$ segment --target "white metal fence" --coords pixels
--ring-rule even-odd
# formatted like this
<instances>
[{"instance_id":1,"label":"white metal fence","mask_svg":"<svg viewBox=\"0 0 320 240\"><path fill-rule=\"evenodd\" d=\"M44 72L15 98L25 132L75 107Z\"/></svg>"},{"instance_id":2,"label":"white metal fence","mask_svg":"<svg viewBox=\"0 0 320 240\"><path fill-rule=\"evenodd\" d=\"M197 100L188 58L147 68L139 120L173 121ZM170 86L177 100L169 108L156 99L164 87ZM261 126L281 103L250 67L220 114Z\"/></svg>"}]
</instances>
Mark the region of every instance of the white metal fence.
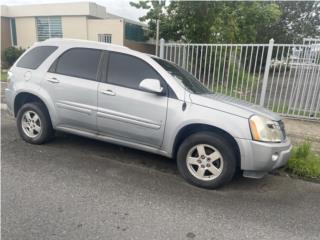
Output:
<instances>
[{"instance_id":1,"label":"white metal fence","mask_svg":"<svg viewBox=\"0 0 320 240\"><path fill-rule=\"evenodd\" d=\"M212 91L221 93L245 100L268 108L285 116L320 120L320 43L312 43L300 45L294 44L274 44L273 39L270 40L269 44L194 44L164 43L163 38L160 42L160 57L173 62L187 70Z\"/></svg>"}]
</instances>

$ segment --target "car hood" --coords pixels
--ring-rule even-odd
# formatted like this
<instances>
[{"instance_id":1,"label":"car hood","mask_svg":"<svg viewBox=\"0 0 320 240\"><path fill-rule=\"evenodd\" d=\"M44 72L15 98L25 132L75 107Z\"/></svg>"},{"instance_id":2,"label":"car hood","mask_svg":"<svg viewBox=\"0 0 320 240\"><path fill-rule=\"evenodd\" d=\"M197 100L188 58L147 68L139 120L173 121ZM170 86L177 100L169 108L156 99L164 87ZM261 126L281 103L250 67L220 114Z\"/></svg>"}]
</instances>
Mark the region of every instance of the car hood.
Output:
<instances>
[{"instance_id":1,"label":"car hood","mask_svg":"<svg viewBox=\"0 0 320 240\"><path fill-rule=\"evenodd\" d=\"M238 99L232 97L216 93L211 94L191 94L190 97L192 103L206 107L218 110L232 114L237 115L241 117L248 118L254 114L256 114L268 118L272 120L278 121L281 119L279 115L272 112L260 106Z\"/></svg>"}]
</instances>

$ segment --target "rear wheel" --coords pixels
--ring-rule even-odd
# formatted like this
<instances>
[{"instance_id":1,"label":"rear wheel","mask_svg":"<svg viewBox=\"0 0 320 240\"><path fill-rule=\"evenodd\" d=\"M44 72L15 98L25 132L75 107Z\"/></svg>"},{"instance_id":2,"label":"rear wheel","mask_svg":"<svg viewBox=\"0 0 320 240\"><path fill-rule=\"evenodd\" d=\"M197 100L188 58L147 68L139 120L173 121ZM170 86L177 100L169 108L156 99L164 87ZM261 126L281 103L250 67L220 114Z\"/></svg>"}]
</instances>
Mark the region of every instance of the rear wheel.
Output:
<instances>
[{"instance_id":1,"label":"rear wheel","mask_svg":"<svg viewBox=\"0 0 320 240\"><path fill-rule=\"evenodd\" d=\"M194 185L205 188L217 188L230 181L234 175L236 168L236 160L235 151L232 146L222 135L212 132L202 132L193 134L184 141L179 148L177 156L177 162L179 171L184 178L189 182Z\"/></svg>"},{"instance_id":2,"label":"rear wheel","mask_svg":"<svg viewBox=\"0 0 320 240\"><path fill-rule=\"evenodd\" d=\"M53 135L53 131L49 114L45 106L41 103L37 102L29 103L22 106L19 110L17 116L17 125L20 136L26 141L33 144L41 144L51 139Z\"/></svg>"}]
</instances>

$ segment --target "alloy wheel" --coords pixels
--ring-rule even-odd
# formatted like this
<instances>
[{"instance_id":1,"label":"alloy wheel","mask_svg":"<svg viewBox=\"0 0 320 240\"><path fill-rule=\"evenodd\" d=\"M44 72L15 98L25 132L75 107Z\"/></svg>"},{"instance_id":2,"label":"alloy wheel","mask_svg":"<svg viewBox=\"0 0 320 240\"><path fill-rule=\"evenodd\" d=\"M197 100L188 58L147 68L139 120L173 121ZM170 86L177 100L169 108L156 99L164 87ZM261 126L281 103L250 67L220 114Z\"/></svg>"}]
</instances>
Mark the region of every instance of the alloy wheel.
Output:
<instances>
[{"instance_id":1,"label":"alloy wheel","mask_svg":"<svg viewBox=\"0 0 320 240\"><path fill-rule=\"evenodd\" d=\"M198 179L205 181L213 180L218 177L222 173L223 167L223 158L220 152L214 147L210 145L204 144L198 144L190 149L187 155L187 159L186 160L188 169L192 175Z\"/></svg>"},{"instance_id":2,"label":"alloy wheel","mask_svg":"<svg viewBox=\"0 0 320 240\"><path fill-rule=\"evenodd\" d=\"M24 113L21 119L21 124L23 131L27 136L31 138L35 138L39 136L41 134L42 130L41 121L39 116L36 112L29 110Z\"/></svg>"}]
</instances>

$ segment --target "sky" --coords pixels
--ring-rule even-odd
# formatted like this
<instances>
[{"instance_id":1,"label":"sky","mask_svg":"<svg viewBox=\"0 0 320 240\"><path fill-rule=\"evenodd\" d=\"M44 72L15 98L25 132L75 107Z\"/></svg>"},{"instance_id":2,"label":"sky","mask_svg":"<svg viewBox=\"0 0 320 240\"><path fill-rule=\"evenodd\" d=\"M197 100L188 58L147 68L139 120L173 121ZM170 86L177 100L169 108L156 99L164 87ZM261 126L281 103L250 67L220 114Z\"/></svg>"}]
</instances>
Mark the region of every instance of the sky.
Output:
<instances>
[{"instance_id":1,"label":"sky","mask_svg":"<svg viewBox=\"0 0 320 240\"><path fill-rule=\"evenodd\" d=\"M78 2L85 1L87 2L90 1L106 7L107 12L121 16L127 18L134 20L139 21L138 18L144 15L146 11L141 9L137 9L129 5L130 0L66 0L65 1L61 0L0 0L0 4L11 5L20 5L31 4L52 3ZM137 0L131 0L132 1L138 2L137 1Z\"/></svg>"}]
</instances>

